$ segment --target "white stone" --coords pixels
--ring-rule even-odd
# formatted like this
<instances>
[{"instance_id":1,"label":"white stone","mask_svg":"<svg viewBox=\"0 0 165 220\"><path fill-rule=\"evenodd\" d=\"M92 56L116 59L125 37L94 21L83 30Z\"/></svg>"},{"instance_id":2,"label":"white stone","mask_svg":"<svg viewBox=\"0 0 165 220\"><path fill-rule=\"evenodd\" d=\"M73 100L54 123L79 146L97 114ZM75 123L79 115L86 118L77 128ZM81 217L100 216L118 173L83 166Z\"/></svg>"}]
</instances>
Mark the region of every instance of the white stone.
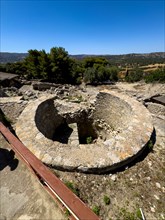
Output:
<instances>
[{"instance_id":1,"label":"white stone","mask_svg":"<svg viewBox=\"0 0 165 220\"><path fill-rule=\"evenodd\" d=\"M159 197L156 195L154 195L155 199L158 200L159 200Z\"/></svg>"},{"instance_id":2,"label":"white stone","mask_svg":"<svg viewBox=\"0 0 165 220\"><path fill-rule=\"evenodd\" d=\"M157 188L161 188L161 187L160 183L156 182L156 186Z\"/></svg>"},{"instance_id":3,"label":"white stone","mask_svg":"<svg viewBox=\"0 0 165 220\"><path fill-rule=\"evenodd\" d=\"M151 180L151 177L146 177L146 180L149 181Z\"/></svg>"},{"instance_id":4,"label":"white stone","mask_svg":"<svg viewBox=\"0 0 165 220\"><path fill-rule=\"evenodd\" d=\"M155 212L155 211L154 207L150 207L151 212Z\"/></svg>"},{"instance_id":5,"label":"white stone","mask_svg":"<svg viewBox=\"0 0 165 220\"><path fill-rule=\"evenodd\" d=\"M117 178L117 176L116 175L112 175L111 177L111 181L112 180L115 182Z\"/></svg>"},{"instance_id":6,"label":"white stone","mask_svg":"<svg viewBox=\"0 0 165 220\"><path fill-rule=\"evenodd\" d=\"M152 162L150 161L149 160L148 164L151 168L152 165Z\"/></svg>"},{"instance_id":7,"label":"white stone","mask_svg":"<svg viewBox=\"0 0 165 220\"><path fill-rule=\"evenodd\" d=\"M161 218L164 219L165 219L165 217L163 213L161 213Z\"/></svg>"},{"instance_id":8,"label":"white stone","mask_svg":"<svg viewBox=\"0 0 165 220\"><path fill-rule=\"evenodd\" d=\"M110 140L106 140L105 142L104 140L104 144L107 146L111 146L111 141Z\"/></svg>"}]
</instances>

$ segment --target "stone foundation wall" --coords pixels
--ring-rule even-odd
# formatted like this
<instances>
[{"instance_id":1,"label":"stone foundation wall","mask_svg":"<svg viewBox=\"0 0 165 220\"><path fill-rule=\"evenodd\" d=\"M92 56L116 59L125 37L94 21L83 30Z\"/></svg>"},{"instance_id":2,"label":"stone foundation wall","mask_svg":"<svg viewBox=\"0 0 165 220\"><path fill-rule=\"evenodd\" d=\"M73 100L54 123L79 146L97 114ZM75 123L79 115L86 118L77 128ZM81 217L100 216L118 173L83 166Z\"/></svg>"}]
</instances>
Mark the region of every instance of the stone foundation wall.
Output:
<instances>
[{"instance_id":1,"label":"stone foundation wall","mask_svg":"<svg viewBox=\"0 0 165 220\"><path fill-rule=\"evenodd\" d=\"M130 120L132 116L132 112L131 105L125 101L121 99L120 98L107 93L104 93L100 92L97 96L95 110L94 115L94 119L99 119L103 120L114 130L121 130L129 126Z\"/></svg>"},{"instance_id":2,"label":"stone foundation wall","mask_svg":"<svg viewBox=\"0 0 165 220\"><path fill-rule=\"evenodd\" d=\"M147 103L146 104L147 108L152 114L161 115L165 117L165 106L162 106L164 105L149 102Z\"/></svg>"},{"instance_id":3,"label":"stone foundation wall","mask_svg":"<svg viewBox=\"0 0 165 220\"><path fill-rule=\"evenodd\" d=\"M45 101L39 105L36 111L35 118L35 122L38 129L46 138L52 139L54 134L57 127L64 122L64 119L59 115L57 110L54 105L54 100L52 99L50 99Z\"/></svg>"},{"instance_id":4,"label":"stone foundation wall","mask_svg":"<svg viewBox=\"0 0 165 220\"><path fill-rule=\"evenodd\" d=\"M3 102L1 103L0 101L0 108L4 114L10 122L11 123L13 124L14 122L15 124L19 116L24 109L26 107L27 103L23 101L14 102L10 101L12 102Z\"/></svg>"},{"instance_id":5,"label":"stone foundation wall","mask_svg":"<svg viewBox=\"0 0 165 220\"><path fill-rule=\"evenodd\" d=\"M102 90L100 94L95 96L95 102L90 102L90 98L88 104L67 102L64 100L56 100L53 96L49 97L42 97L30 103L21 114L16 125L16 132L21 141L43 162L48 165L55 168L70 171L76 171L90 173L102 173L116 169L131 162L142 153L150 139L153 132L153 127L150 113L143 105L134 99L123 94L106 90ZM75 136L80 134L78 129L82 130L82 140L84 137L84 131L92 132L88 136L92 136L96 128L95 126L97 122L102 123L102 130L107 132L103 138L99 136L99 130L96 139L90 144L78 143L78 137ZM61 124L64 125L64 131L63 129L59 131L60 137L59 139L52 139L53 134ZM66 128L71 134L66 133L66 140L68 137L68 142L61 140ZM112 136L110 129L108 131L108 126L113 127L114 131ZM68 124L75 123L73 127Z\"/></svg>"}]
</instances>

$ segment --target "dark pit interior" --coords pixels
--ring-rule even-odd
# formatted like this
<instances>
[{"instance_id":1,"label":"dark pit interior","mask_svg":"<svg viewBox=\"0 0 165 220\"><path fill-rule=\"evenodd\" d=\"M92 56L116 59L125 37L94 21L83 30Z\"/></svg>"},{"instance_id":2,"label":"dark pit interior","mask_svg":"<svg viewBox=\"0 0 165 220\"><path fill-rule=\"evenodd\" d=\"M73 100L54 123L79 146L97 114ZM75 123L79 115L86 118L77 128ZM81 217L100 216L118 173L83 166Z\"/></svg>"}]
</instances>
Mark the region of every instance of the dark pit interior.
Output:
<instances>
[{"instance_id":1,"label":"dark pit interior","mask_svg":"<svg viewBox=\"0 0 165 220\"><path fill-rule=\"evenodd\" d=\"M81 144L89 144L93 142L93 140L97 139L97 134L96 130L93 126L93 125L92 121L87 121L89 120L83 121L80 120L77 124L78 128L79 142Z\"/></svg>"},{"instance_id":2,"label":"dark pit interior","mask_svg":"<svg viewBox=\"0 0 165 220\"><path fill-rule=\"evenodd\" d=\"M46 138L65 144L72 144L75 139L79 144L90 144L95 141L98 137L104 140L111 138L111 130L115 130L120 131L127 128L131 118L132 112L131 108L128 103L118 98L106 93L98 93L94 109L81 109L78 105L73 107L73 108L69 105L63 105L59 103L52 99L47 100L43 102L38 106L35 117L35 122L38 129ZM73 129L69 125L74 123Z\"/></svg>"},{"instance_id":3,"label":"dark pit interior","mask_svg":"<svg viewBox=\"0 0 165 220\"><path fill-rule=\"evenodd\" d=\"M79 144L89 144L98 137L96 128L95 127L92 119L90 118L89 117L87 112L75 113L75 117L73 119L70 114L71 113L68 113L64 116L59 113L54 105L54 101L50 99L51 100L47 100L39 105L36 112L35 119L36 125L38 129L45 137L54 141L57 141L64 144L68 144L69 139L72 134L73 130L68 124L75 123L77 124L77 139L79 140Z\"/></svg>"},{"instance_id":4,"label":"dark pit interior","mask_svg":"<svg viewBox=\"0 0 165 220\"><path fill-rule=\"evenodd\" d=\"M97 134L93 126L92 122L86 122L84 123L80 121L80 122L77 123L78 133L78 137L80 145L81 144L88 144L92 143L96 138L97 140ZM63 123L57 127L52 138L53 141L57 141L64 144L67 144L71 135L73 131L73 130L66 122L64 123Z\"/></svg>"},{"instance_id":5,"label":"dark pit interior","mask_svg":"<svg viewBox=\"0 0 165 220\"><path fill-rule=\"evenodd\" d=\"M68 143L69 138L73 131L73 129L69 127L67 123L65 123L67 122L63 123L57 127L52 138L53 141L57 141L61 143L66 144Z\"/></svg>"}]
</instances>

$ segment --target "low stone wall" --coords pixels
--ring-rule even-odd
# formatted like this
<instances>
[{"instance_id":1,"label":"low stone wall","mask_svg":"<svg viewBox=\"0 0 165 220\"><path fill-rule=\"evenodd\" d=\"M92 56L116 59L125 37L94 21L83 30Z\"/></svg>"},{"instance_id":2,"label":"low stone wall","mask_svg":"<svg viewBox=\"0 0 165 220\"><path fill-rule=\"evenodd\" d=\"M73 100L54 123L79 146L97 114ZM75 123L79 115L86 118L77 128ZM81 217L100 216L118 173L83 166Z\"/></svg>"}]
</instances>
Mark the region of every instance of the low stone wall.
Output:
<instances>
[{"instance_id":1,"label":"low stone wall","mask_svg":"<svg viewBox=\"0 0 165 220\"><path fill-rule=\"evenodd\" d=\"M106 92L101 92L97 95L96 99L97 98L95 109L94 118L103 120L115 130L119 129L120 130L126 127L127 127L130 122L130 118L132 117L132 110L131 105L127 102L123 100L119 97L113 95Z\"/></svg>"},{"instance_id":2,"label":"low stone wall","mask_svg":"<svg viewBox=\"0 0 165 220\"><path fill-rule=\"evenodd\" d=\"M38 83L33 83L33 89L36 90L43 91L48 90L53 87L54 87L54 88L58 86L59 85L51 83L48 83L44 82L46 83L42 82L44 83L40 82L41 83L36 82Z\"/></svg>"},{"instance_id":3,"label":"low stone wall","mask_svg":"<svg viewBox=\"0 0 165 220\"><path fill-rule=\"evenodd\" d=\"M79 103L66 102L65 100L56 100L53 96L47 97L43 97L32 102L26 107L20 116L16 126L16 132L21 141L40 159L46 164L55 168L64 170L85 172L90 173L102 173L113 170L128 163L138 156L143 150L146 144L149 140L153 131L153 127L150 113L148 111L142 104L131 98L123 94L105 90L95 95L95 101L86 105ZM94 137L94 138L92 143L88 144L81 143L80 139L88 135ZM64 135L64 141L62 136L59 135ZM72 144L75 139L76 143ZM70 124L74 124L74 128ZM79 134L79 138L75 136ZM78 138L80 142L78 145Z\"/></svg>"},{"instance_id":4,"label":"low stone wall","mask_svg":"<svg viewBox=\"0 0 165 220\"><path fill-rule=\"evenodd\" d=\"M0 108L9 121L13 124L16 123L17 120L19 116L26 106L27 104L27 102L20 100L20 97L2 97L4 98L0 98Z\"/></svg>"},{"instance_id":5,"label":"low stone wall","mask_svg":"<svg viewBox=\"0 0 165 220\"><path fill-rule=\"evenodd\" d=\"M63 122L63 118L59 115L54 105L54 102L52 98L41 103L37 108L35 116L35 122L38 129L46 138L52 139L55 131L58 126Z\"/></svg>"},{"instance_id":6,"label":"low stone wall","mask_svg":"<svg viewBox=\"0 0 165 220\"><path fill-rule=\"evenodd\" d=\"M160 104L149 102L147 103L145 103L145 104L147 108L152 114L161 115L165 117L165 106Z\"/></svg>"}]
</instances>

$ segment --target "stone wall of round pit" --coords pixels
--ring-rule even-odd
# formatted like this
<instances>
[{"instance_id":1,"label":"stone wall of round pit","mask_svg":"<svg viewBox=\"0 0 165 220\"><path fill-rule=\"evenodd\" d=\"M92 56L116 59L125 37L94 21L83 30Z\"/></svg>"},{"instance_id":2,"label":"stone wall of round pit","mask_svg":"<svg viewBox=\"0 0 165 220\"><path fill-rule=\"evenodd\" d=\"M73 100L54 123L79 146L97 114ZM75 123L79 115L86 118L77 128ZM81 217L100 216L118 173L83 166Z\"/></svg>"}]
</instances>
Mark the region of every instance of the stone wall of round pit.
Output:
<instances>
[{"instance_id":1,"label":"stone wall of round pit","mask_svg":"<svg viewBox=\"0 0 165 220\"><path fill-rule=\"evenodd\" d=\"M139 102L121 93L107 90L103 90L96 94L94 102L93 101L86 103L76 103L63 100L58 100L52 97L43 97L30 103L24 110L17 121L16 128L16 133L22 142L43 162L49 166L62 170L83 172L88 173L95 173L99 174L112 171L128 164L142 153L151 137L153 130L152 120L149 111Z\"/></svg>"}]
</instances>

